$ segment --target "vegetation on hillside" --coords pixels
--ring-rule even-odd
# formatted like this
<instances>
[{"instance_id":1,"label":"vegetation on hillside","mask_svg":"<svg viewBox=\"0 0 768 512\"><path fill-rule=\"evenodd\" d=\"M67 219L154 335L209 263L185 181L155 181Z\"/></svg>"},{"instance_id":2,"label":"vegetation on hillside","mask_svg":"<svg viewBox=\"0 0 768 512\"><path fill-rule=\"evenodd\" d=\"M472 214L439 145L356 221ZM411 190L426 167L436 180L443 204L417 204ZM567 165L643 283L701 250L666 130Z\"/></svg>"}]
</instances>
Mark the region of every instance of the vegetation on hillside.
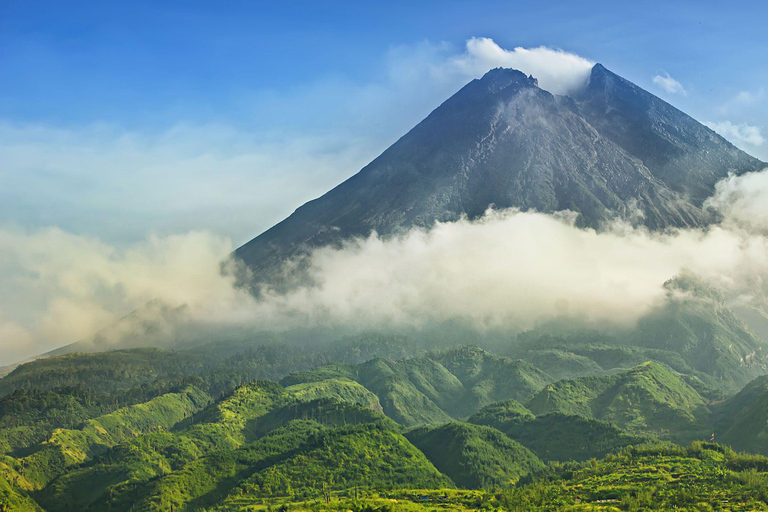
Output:
<instances>
[{"instance_id":1,"label":"vegetation on hillside","mask_svg":"<svg viewBox=\"0 0 768 512\"><path fill-rule=\"evenodd\" d=\"M597 377L584 377L572 380L564 380L547 386L528 401L525 406L536 415L556 412L611 422L628 431L678 439L701 437L708 427L698 420L707 414L706 400L678 374L657 362L650 361L625 372Z\"/></svg>"},{"instance_id":2,"label":"vegetation on hillside","mask_svg":"<svg viewBox=\"0 0 768 512\"><path fill-rule=\"evenodd\" d=\"M717 504L715 499L731 500L744 510L765 506L757 484L765 480L766 459L738 454L718 445L700 444L684 449L671 445L652 445L657 437L678 441L708 438L714 428L718 439L742 450L766 451L768 411L768 379L758 378L733 397L723 400L694 372L686 374L654 360L626 369L609 370L612 354L623 364L646 349L623 349L586 337L569 352L549 346L523 348L545 366L571 376L601 368L587 376L557 381L528 362L494 355L474 346L422 353L419 357L328 363L319 355L276 354L269 349L234 362L235 346L214 355L205 346L183 355L162 351L116 351L100 355L66 355L19 367L4 385L9 392L0 398L0 505L12 510L230 510L283 505L354 509L391 506L395 498L400 509L498 507L553 510L565 506L587 509L607 504L618 509L636 510L649 500L683 508ZM53 385L27 389L54 361L73 372L53 371ZM263 379L228 387L251 374L284 375L279 383ZM128 384L99 385L103 379L116 378L125 359ZM359 355L374 350L375 339L361 340ZM404 346L400 339L386 349L396 352ZM226 376L227 364L243 370ZM184 374L191 368L202 369L198 376ZM316 356L325 364L307 367ZM722 475L721 486L710 474ZM143 368L143 359L156 359Z\"/></svg>"},{"instance_id":3,"label":"vegetation on hillside","mask_svg":"<svg viewBox=\"0 0 768 512\"><path fill-rule=\"evenodd\" d=\"M545 465L530 451L494 428L464 423L453 422L434 427L420 427L410 431L405 434L409 441L422 451L438 470L452 479L457 486L470 489L491 488L507 486L518 481L520 477L542 469Z\"/></svg>"}]
</instances>

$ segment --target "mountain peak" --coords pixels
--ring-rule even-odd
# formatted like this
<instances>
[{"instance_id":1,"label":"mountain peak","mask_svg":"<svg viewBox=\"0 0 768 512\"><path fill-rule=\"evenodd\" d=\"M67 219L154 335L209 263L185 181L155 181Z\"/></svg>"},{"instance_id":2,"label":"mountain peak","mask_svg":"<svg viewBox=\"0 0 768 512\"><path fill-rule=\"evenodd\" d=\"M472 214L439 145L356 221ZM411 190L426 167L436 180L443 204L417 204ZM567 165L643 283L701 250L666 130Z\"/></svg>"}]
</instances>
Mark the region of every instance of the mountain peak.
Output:
<instances>
[{"instance_id":1,"label":"mountain peak","mask_svg":"<svg viewBox=\"0 0 768 512\"><path fill-rule=\"evenodd\" d=\"M491 93L497 93L513 85L520 87L538 87L538 80L531 76L527 76L521 71L510 68L499 67L490 70L483 75L479 82L486 85Z\"/></svg>"},{"instance_id":2,"label":"mountain peak","mask_svg":"<svg viewBox=\"0 0 768 512\"><path fill-rule=\"evenodd\" d=\"M361 171L320 198L303 205L293 215L237 250L237 255L251 267L257 280L273 281L284 260L351 237L366 237L374 231L385 237L417 227L429 228L435 223L482 216L490 206L545 212L568 210L578 213L579 225L599 228L602 223L618 217L632 219L638 208L643 212L643 223L650 229L701 226L712 221L701 205L713 193L715 183L729 174L760 170L765 164L742 152L698 122L652 94L613 73L600 64L594 64L587 89L569 98L557 97L537 87L536 79L512 68L495 68L465 86Z\"/></svg>"}]
</instances>

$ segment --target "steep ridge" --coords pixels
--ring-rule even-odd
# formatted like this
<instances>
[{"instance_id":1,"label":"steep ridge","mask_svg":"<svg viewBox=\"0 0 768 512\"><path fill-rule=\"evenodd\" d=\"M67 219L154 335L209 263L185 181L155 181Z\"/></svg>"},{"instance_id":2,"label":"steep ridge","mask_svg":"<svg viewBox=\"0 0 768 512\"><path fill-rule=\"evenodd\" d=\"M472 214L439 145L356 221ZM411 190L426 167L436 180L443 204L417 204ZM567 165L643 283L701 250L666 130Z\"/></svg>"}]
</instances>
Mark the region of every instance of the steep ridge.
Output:
<instances>
[{"instance_id":1,"label":"steep ridge","mask_svg":"<svg viewBox=\"0 0 768 512\"><path fill-rule=\"evenodd\" d=\"M483 406L498 400L511 398L523 400L542 388L550 381L549 377L529 363L493 355L477 347L461 347L454 349L431 353L421 358L412 358L395 361L375 359L359 365L330 364L311 371L292 374L281 381L281 385L294 387L300 384L348 379L358 382L378 397L384 412L387 416L406 426L435 423L442 423L468 416Z\"/></svg>"},{"instance_id":2,"label":"steep ridge","mask_svg":"<svg viewBox=\"0 0 768 512\"><path fill-rule=\"evenodd\" d=\"M698 418L707 415L706 400L677 374L660 363L649 361L630 370L615 374L597 377L584 377L572 380L564 380L547 386L526 403L526 407L538 416L553 412L575 415L612 422L632 432L668 436L672 434L678 438L700 435L705 426L700 424Z\"/></svg>"},{"instance_id":3,"label":"steep ridge","mask_svg":"<svg viewBox=\"0 0 768 512\"><path fill-rule=\"evenodd\" d=\"M665 283L668 298L663 305L656 308L639 320L637 329L633 333L629 341L636 346L662 350L680 355L690 367L708 376L723 388L738 389L757 376L765 374L768 367L768 356L764 341L759 339L734 313L715 289L693 276L685 274Z\"/></svg>"},{"instance_id":4,"label":"steep ridge","mask_svg":"<svg viewBox=\"0 0 768 512\"><path fill-rule=\"evenodd\" d=\"M731 172L737 175L762 168L764 164L740 150L699 122L657 97L625 79L613 73L600 64L596 64L592 70L586 91L576 96L579 112L602 136L617 144L628 153L642 161L654 177L697 207L701 206L704 200L712 194L714 184Z\"/></svg>"},{"instance_id":5,"label":"steep ridge","mask_svg":"<svg viewBox=\"0 0 768 512\"><path fill-rule=\"evenodd\" d=\"M555 412L536 417L520 403L514 400L506 400L485 406L466 421L473 424L489 426L500 431L529 449L544 461L582 461L616 452L630 445L646 443L650 438L626 433L613 424L577 415L571 415Z\"/></svg>"},{"instance_id":6,"label":"steep ridge","mask_svg":"<svg viewBox=\"0 0 768 512\"><path fill-rule=\"evenodd\" d=\"M736 395L713 407L713 415L715 419L715 426L713 430L718 441L729 445L737 450L742 450L768 455L768 376L763 376L755 379L746 386Z\"/></svg>"}]
</instances>

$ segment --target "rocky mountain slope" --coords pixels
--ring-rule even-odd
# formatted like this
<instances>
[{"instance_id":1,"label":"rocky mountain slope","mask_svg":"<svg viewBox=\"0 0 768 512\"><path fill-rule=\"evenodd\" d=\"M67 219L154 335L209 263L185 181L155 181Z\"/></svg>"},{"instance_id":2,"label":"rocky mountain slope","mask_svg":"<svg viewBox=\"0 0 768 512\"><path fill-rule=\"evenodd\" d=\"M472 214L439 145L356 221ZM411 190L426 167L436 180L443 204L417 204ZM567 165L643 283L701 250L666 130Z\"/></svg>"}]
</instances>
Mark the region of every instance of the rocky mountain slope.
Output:
<instances>
[{"instance_id":1,"label":"rocky mountain slope","mask_svg":"<svg viewBox=\"0 0 768 512\"><path fill-rule=\"evenodd\" d=\"M712 215L702 209L702 203L712 193L715 182L729 174L760 170L765 164L741 151L708 128L667 103L597 64L593 68L587 87L572 97L555 96L538 87L537 81L516 70L497 68L465 86L361 171L321 197L298 208L291 216L238 249L235 254L251 268L254 280L285 284L285 276L276 277L282 262L317 247L373 232L388 236L416 226L430 226L436 221L453 221L465 216L475 219L490 207L532 209L544 212L571 210L578 213L580 225L598 227L603 221L617 216L641 222L653 230L676 226L700 226L712 221Z\"/></svg>"}]
</instances>

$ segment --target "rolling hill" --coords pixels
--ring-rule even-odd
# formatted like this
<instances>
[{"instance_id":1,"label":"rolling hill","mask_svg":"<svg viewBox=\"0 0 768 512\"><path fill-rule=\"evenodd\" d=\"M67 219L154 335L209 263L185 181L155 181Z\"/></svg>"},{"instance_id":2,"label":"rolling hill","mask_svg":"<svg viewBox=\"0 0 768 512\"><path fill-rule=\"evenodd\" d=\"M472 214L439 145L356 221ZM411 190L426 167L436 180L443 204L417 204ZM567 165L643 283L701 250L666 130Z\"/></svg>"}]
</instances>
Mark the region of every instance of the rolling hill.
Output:
<instances>
[{"instance_id":1,"label":"rolling hill","mask_svg":"<svg viewBox=\"0 0 768 512\"><path fill-rule=\"evenodd\" d=\"M615 374L596 377L584 377L572 380L563 380L547 386L528 401L525 406L537 416L555 412L611 422L628 431L666 436L700 435L707 428L699 423L698 418L707 415L706 400L678 374L657 362L649 361L630 370Z\"/></svg>"}]
</instances>

